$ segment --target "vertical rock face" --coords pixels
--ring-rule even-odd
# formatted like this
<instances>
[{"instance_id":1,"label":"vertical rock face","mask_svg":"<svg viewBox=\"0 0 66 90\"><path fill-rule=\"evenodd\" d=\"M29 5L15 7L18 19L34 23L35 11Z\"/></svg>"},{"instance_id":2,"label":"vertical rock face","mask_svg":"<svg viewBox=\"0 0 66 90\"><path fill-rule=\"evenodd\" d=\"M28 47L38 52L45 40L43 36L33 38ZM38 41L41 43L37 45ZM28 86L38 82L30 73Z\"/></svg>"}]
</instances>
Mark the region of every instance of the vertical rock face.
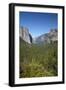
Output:
<instances>
[{"instance_id":1,"label":"vertical rock face","mask_svg":"<svg viewBox=\"0 0 66 90\"><path fill-rule=\"evenodd\" d=\"M29 33L29 32L28 28L24 27L20 27L19 33L19 37L26 42L30 44L32 43L32 37Z\"/></svg>"}]
</instances>

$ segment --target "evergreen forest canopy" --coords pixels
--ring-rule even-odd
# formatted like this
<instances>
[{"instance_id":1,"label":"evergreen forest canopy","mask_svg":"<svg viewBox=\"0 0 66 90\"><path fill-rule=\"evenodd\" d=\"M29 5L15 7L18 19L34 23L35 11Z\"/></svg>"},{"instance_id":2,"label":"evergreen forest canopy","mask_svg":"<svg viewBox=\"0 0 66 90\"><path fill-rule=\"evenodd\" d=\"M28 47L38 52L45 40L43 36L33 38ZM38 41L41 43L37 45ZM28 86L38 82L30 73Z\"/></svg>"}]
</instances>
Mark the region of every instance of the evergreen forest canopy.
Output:
<instances>
[{"instance_id":1,"label":"evergreen forest canopy","mask_svg":"<svg viewBox=\"0 0 66 90\"><path fill-rule=\"evenodd\" d=\"M32 44L34 43L30 44L29 44L23 40L20 39L20 48L19 46L20 52L20 68L19 66L20 70L19 74L20 76L18 77L22 78L35 77L42 77L57 76L58 74L58 59L57 61L58 57L57 54L58 56L58 50L57 52L58 48L58 44L57 46L58 42L56 41L50 43L42 44L44 43L40 44Z\"/></svg>"}]
</instances>

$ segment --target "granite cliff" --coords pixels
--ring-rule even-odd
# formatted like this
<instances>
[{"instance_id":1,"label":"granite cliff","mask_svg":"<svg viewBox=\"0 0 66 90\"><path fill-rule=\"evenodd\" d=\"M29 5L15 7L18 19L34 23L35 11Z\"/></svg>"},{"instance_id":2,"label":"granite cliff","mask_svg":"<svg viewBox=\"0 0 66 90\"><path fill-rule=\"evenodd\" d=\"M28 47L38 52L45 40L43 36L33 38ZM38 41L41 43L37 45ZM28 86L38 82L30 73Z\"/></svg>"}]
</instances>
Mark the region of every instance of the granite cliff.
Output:
<instances>
[{"instance_id":1,"label":"granite cliff","mask_svg":"<svg viewBox=\"0 0 66 90\"><path fill-rule=\"evenodd\" d=\"M19 35L20 39L21 39L30 44L32 43L32 37L30 33L29 32L28 28L24 27L20 27L19 31Z\"/></svg>"}]
</instances>

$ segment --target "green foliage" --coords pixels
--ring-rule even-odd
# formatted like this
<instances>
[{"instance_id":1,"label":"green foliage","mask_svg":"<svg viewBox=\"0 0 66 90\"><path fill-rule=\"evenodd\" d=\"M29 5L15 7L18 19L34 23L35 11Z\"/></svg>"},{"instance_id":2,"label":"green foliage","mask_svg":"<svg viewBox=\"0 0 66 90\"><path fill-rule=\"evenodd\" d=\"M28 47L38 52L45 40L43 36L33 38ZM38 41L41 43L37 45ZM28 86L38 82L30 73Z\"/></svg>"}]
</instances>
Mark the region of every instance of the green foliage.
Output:
<instances>
[{"instance_id":1,"label":"green foliage","mask_svg":"<svg viewBox=\"0 0 66 90\"><path fill-rule=\"evenodd\" d=\"M39 45L31 44L31 45L23 41L20 41L20 78L27 77L43 77L47 76L45 77L50 76L57 76L58 72L57 71L58 67L57 56L57 42L55 42L48 44Z\"/></svg>"}]
</instances>

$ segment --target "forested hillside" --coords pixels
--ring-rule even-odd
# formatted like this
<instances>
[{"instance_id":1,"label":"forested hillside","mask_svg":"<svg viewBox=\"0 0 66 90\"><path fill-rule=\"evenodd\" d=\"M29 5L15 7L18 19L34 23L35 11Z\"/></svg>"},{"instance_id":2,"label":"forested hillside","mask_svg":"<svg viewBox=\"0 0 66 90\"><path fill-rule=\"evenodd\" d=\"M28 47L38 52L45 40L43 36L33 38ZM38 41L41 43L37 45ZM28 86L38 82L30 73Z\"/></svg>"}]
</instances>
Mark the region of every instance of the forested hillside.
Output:
<instances>
[{"instance_id":1,"label":"forested hillside","mask_svg":"<svg viewBox=\"0 0 66 90\"><path fill-rule=\"evenodd\" d=\"M20 50L20 73L19 71L20 75L20 78L29 77L42 77L53 76L57 76L58 74L58 70L57 72L58 67L57 56L57 52L58 46L57 48L58 44L57 46L57 41L51 42L52 43L40 44L29 44L26 42L22 40L20 40L20 48L19 46Z\"/></svg>"}]
</instances>

